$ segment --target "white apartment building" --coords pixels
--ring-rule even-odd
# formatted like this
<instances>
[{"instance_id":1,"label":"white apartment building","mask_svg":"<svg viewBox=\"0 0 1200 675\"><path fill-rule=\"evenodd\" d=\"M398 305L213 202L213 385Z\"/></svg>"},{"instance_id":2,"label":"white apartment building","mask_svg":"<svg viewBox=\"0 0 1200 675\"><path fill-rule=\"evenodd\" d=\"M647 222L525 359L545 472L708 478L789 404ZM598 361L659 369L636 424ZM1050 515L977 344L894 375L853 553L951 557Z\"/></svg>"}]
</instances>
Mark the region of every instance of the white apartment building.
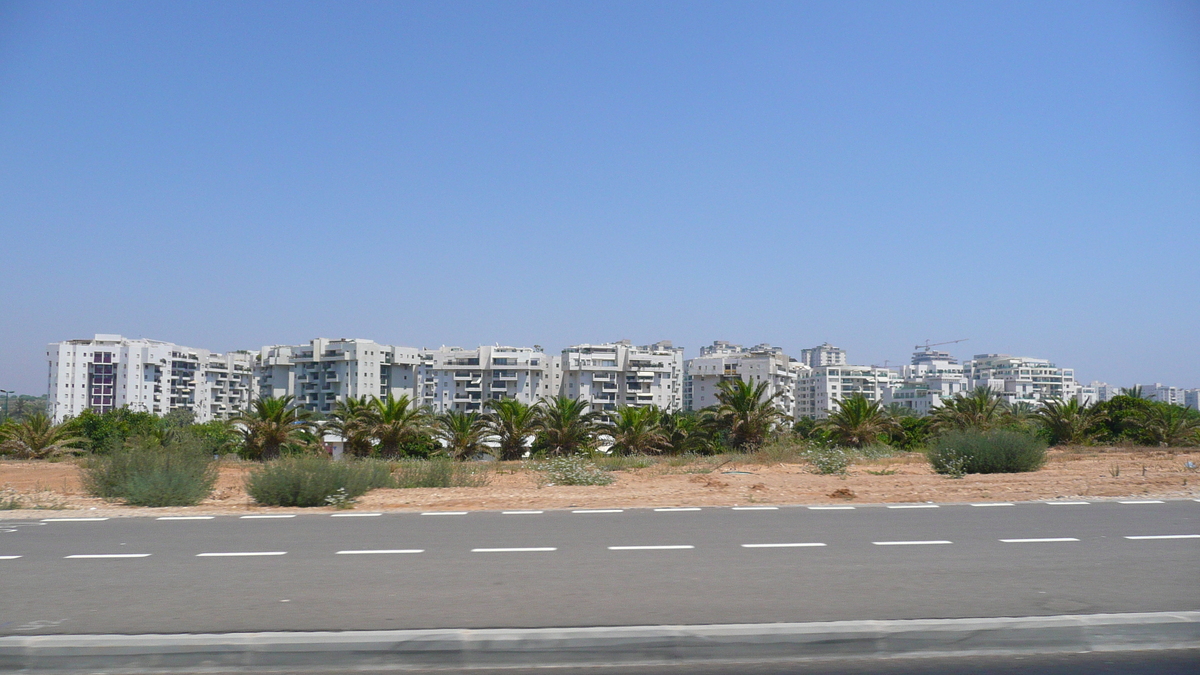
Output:
<instances>
[{"instance_id":1,"label":"white apartment building","mask_svg":"<svg viewBox=\"0 0 1200 675\"><path fill-rule=\"evenodd\" d=\"M1100 381L1093 381L1084 387L1081 385L1080 390L1090 390L1077 396L1081 403L1097 403L1107 401L1122 393L1122 388ZM1088 398L1088 393L1092 394L1090 401L1083 399Z\"/></svg>"},{"instance_id":2,"label":"white apartment building","mask_svg":"<svg viewBox=\"0 0 1200 675\"><path fill-rule=\"evenodd\" d=\"M1142 396L1147 399L1160 402L1176 405L1186 405L1185 394L1185 390L1175 387L1164 385L1160 383L1155 383L1151 385L1136 385L1141 387Z\"/></svg>"},{"instance_id":3,"label":"white apartment building","mask_svg":"<svg viewBox=\"0 0 1200 675\"><path fill-rule=\"evenodd\" d=\"M683 406L685 410L698 410L719 404L717 395L721 381L739 379L749 382L768 382L767 394L774 397L773 404L789 417L796 414L796 389L801 373L810 368L784 354L781 348L763 344L748 348L724 341L716 341L711 345L700 348L700 356L686 361L684 369L683 394Z\"/></svg>"},{"instance_id":4,"label":"white apartment building","mask_svg":"<svg viewBox=\"0 0 1200 675\"><path fill-rule=\"evenodd\" d=\"M964 364L964 371L972 387L987 386L997 392L1010 404L1025 402L1037 405L1041 401L1055 399L1066 401L1077 395L1078 383L1074 380L1074 370L1059 368L1048 360L1013 356L1005 354L979 354Z\"/></svg>"},{"instance_id":5,"label":"white apartment building","mask_svg":"<svg viewBox=\"0 0 1200 675\"><path fill-rule=\"evenodd\" d=\"M561 378L557 358L547 356L538 345L533 348L496 345L467 350L457 347L441 347L435 350L423 349L418 352L417 381L417 398L438 413L450 411L483 412L485 402L494 399L515 399L530 405L557 393Z\"/></svg>"},{"instance_id":6,"label":"white apartment building","mask_svg":"<svg viewBox=\"0 0 1200 675\"><path fill-rule=\"evenodd\" d=\"M121 407L162 415L177 409L190 409L198 422L231 418L248 407L253 391L253 359L248 352L215 353L154 340L125 338L119 335L97 334L90 340L72 340L50 344L47 353L49 365L48 390L49 413L57 423L89 409L102 413Z\"/></svg>"},{"instance_id":7,"label":"white apartment building","mask_svg":"<svg viewBox=\"0 0 1200 675\"><path fill-rule=\"evenodd\" d=\"M313 412L330 413L335 403L351 397L385 398L389 395L415 397L419 359L417 348L388 346L364 339L338 339L316 338L307 345L290 346L280 345L263 347L255 359L258 397L278 397L289 395L295 397L297 404Z\"/></svg>"},{"instance_id":8,"label":"white apartment building","mask_svg":"<svg viewBox=\"0 0 1200 675\"><path fill-rule=\"evenodd\" d=\"M847 364L846 352L842 349L834 346L826 342L816 347L801 350L801 355L800 362L805 365L811 368L822 366L838 366Z\"/></svg>"},{"instance_id":9,"label":"white apartment building","mask_svg":"<svg viewBox=\"0 0 1200 675\"><path fill-rule=\"evenodd\" d=\"M572 346L563 350L561 358L562 377L557 394L586 401L592 411L610 411L622 407L638 407L653 405L669 411L680 410L683 406L683 373L684 369L683 348L675 348L670 341L661 341L647 346L633 346L629 340L595 345L585 344Z\"/></svg>"},{"instance_id":10,"label":"white apartment building","mask_svg":"<svg viewBox=\"0 0 1200 675\"><path fill-rule=\"evenodd\" d=\"M913 353L911 364L903 367L901 371L902 381L884 391L883 404L888 405L896 403L922 416L928 414L948 399L967 390L969 383L964 373L964 368L950 353L928 349L923 349Z\"/></svg>"},{"instance_id":11,"label":"white apartment building","mask_svg":"<svg viewBox=\"0 0 1200 675\"><path fill-rule=\"evenodd\" d=\"M1184 391L1184 406L1197 410L1200 410L1200 389L1190 389Z\"/></svg>"}]
</instances>

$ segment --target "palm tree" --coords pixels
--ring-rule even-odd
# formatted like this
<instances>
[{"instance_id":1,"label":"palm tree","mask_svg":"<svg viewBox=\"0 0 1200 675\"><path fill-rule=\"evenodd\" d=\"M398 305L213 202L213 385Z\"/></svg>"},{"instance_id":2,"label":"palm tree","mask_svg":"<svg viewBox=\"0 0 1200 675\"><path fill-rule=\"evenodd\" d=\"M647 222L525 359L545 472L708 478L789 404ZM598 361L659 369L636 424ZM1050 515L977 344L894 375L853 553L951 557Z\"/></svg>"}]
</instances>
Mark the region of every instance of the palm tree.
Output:
<instances>
[{"instance_id":1,"label":"palm tree","mask_svg":"<svg viewBox=\"0 0 1200 675\"><path fill-rule=\"evenodd\" d=\"M507 398L489 400L486 405L489 411L485 416L489 431L500 447L493 449L497 460L506 461L521 459L527 449L527 441L536 436L537 428L538 410L536 406L527 405L516 399Z\"/></svg>"},{"instance_id":2,"label":"palm tree","mask_svg":"<svg viewBox=\"0 0 1200 675\"><path fill-rule=\"evenodd\" d=\"M6 422L0 429L0 454L14 453L18 458L41 459L51 456L76 451L86 439L75 435L73 427L68 423L55 425L51 419L42 412L31 414L19 421Z\"/></svg>"},{"instance_id":3,"label":"palm tree","mask_svg":"<svg viewBox=\"0 0 1200 675\"><path fill-rule=\"evenodd\" d=\"M400 455L403 444L419 440L432 433L433 417L428 407L419 405L406 394L396 398L390 394L384 399L375 399L371 401L370 428L370 435L379 442L379 453L385 456Z\"/></svg>"},{"instance_id":4,"label":"palm tree","mask_svg":"<svg viewBox=\"0 0 1200 675\"><path fill-rule=\"evenodd\" d=\"M362 457L370 454L372 447L371 433L373 425L371 420L373 409L372 403L364 396L358 398L349 397L344 401L337 402L331 415L331 420L326 427L342 436L345 450L350 455Z\"/></svg>"},{"instance_id":5,"label":"palm tree","mask_svg":"<svg viewBox=\"0 0 1200 675\"><path fill-rule=\"evenodd\" d=\"M613 437L612 453L625 455L658 452L663 449L667 439L661 424L662 413L656 406L630 407L617 408L614 418L605 431Z\"/></svg>"},{"instance_id":6,"label":"palm tree","mask_svg":"<svg viewBox=\"0 0 1200 675\"><path fill-rule=\"evenodd\" d=\"M997 393L987 386L979 386L970 392L957 394L932 412L933 426L938 430L956 429L961 430L971 428L986 430L1006 422L1007 405Z\"/></svg>"},{"instance_id":7,"label":"palm tree","mask_svg":"<svg viewBox=\"0 0 1200 675\"><path fill-rule=\"evenodd\" d=\"M449 411L437 417L437 437L444 442L447 454L456 459L466 460L487 449L483 444L488 435L487 425L480 414L472 412Z\"/></svg>"},{"instance_id":8,"label":"palm tree","mask_svg":"<svg viewBox=\"0 0 1200 675\"><path fill-rule=\"evenodd\" d=\"M1095 406L1082 405L1076 398L1065 402L1058 400L1046 400L1034 416L1038 423L1048 433L1052 445L1084 445L1098 433L1098 424L1106 419L1106 415Z\"/></svg>"},{"instance_id":9,"label":"palm tree","mask_svg":"<svg viewBox=\"0 0 1200 675\"><path fill-rule=\"evenodd\" d=\"M551 454L573 454L592 445L598 425L596 413L589 412L587 403L564 396L558 396L540 401L538 406L537 427L540 438Z\"/></svg>"},{"instance_id":10,"label":"palm tree","mask_svg":"<svg viewBox=\"0 0 1200 675\"><path fill-rule=\"evenodd\" d=\"M789 418L773 404L774 399L781 395L782 391L768 395L769 382L763 381L756 383L738 379L719 382L717 396L719 403L712 417L717 427L727 432L733 448L753 447L761 444L779 422Z\"/></svg>"},{"instance_id":11,"label":"palm tree","mask_svg":"<svg viewBox=\"0 0 1200 675\"><path fill-rule=\"evenodd\" d=\"M837 409L830 413L823 426L833 440L839 444L859 448L878 442L880 436L891 431L898 426L879 402L870 400L860 393L856 393L841 401Z\"/></svg>"},{"instance_id":12,"label":"palm tree","mask_svg":"<svg viewBox=\"0 0 1200 675\"><path fill-rule=\"evenodd\" d=\"M311 412L294 404L294 398L288 395L280 398L262 398L252 401L249 410L236 418L234 422L238 424L244 439L246 451L250 457L257 459L272 459L279 456L281 447L290 444L304 444L310 441L314 426Z\"/></svg>"},{"instance_id":13,"label":"palm tree","mask_svg":"<svg viewBox=\"0 0 1200 675\"><path fill-rule=\"evenodd\" d=\"M712 445L711 440L703 425L700 417L696 414L688 411L662 413L660 424L665 438L663 445L664 452L675 455L690 453L700 454L709 451Z\"/></svg>"},{"instance_id":14,"label":"palm tree","mask_svg":"<svg viewBox=\"0 0 1200 675\"><path fill-rule=\"evenodd\" d=\"M1133 387L1121 389L1121 395L1130 397L1130 398L1142 400L1147 400L1143 392L1143 389L1141 385L1134 385Z\"/></svg>"},{"instance_id":15,"label":"palm tree","mask_svg":"<svg viewBox=\"0 0 1200 675\"><path fill-rule=\"evenodd\" d=\"M1160 403L1148 407L1142 419L1143 432L1150 441L1160 446L1172 446L1183 445L1197 440L1200 429L1200 417L1191 410L1182 406Z\"/></svg>"}]
</instances>

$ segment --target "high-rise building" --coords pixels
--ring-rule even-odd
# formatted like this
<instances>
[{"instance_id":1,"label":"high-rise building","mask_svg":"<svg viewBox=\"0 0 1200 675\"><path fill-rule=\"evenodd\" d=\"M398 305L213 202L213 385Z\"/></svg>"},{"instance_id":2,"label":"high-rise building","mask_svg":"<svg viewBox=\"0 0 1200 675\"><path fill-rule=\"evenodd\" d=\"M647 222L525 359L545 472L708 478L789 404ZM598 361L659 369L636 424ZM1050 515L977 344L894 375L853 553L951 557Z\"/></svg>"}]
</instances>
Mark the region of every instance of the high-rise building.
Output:
<instances>
[{"instance_id":1,"label":"high-rise building","mask_svg":"<svg viewBox=\"0 0 1200 675\"><path fill-rule=\"evenodd\" d=\"M803 364L812 368L823 366L838 366L847 364L846 354L845 350L834 346L826 342L816 347L801 350L800 362Z\"/></svg>"},{"instance_id":2,"label":"high-rise building","mask_svg":"<svg viewBox=\"0 0 1200 675\"><path fill-rule=\"evenodd\" d=\"M1146 385L1136 385L1141 388L1142 396L1146 399L1170 404L1182 406L1186 404L1185 395L1185 390L1183 389L1158 383Z\"/></svg>"},{"instance_id":3,"label":"high-rise building","mask_svg":"<svg viewBox=\"0 0 1200 675\"><path fill-rule=\"evenodd\" d=\"M962 366L950 353L922 348L913 354L911 364L903 367L901 373L902 381L884 391L883 404L888 405L895 403L913 411L916 415L924 415L943 404L945 400L964 392L969 385Z\"/></svg>"},{"instance_id":4,"label":"high-rise building","mask_svg":"<svg viewBox=\"0 0 1200 675\"><path fill-rule=\"evenodd\" d=\"M88 410L106 412L121 407L162 415L181 408L192 411L197 422L231 418L247 408L253 392L253 357L247 352L217 353L155 340L125 338L119 335L98 334L89 340L70 340L49 345L47 356L49 363L48 399L49 413L58 422Z\"/></svg>"},{"instance_id":5,"label":"high-rise building","mask_svg":"<svg viewBox=\"0 0 1200 675\"><path fill-rule=\"evenodd\" d=\"M683 405L685 410L698 410L719 404L717 395L721 381L739 379L749 382L767 382L767 394L779 410L790 417L796 414L796 387L801 373L810 368L784 354L781 348L763 344L748 348L725 341L716 341L712 345L701 348L699 357L688 360L685 364Z\"/></svg>"},{"instance_id":6,"label":"high-rise building","mask_svg":"<svg viewBox=\"0 0 1200 675\"><path fill-rule=\"evenodd\" d=\"M419 350L417 371L418 400L439 413L450 411L483 412L487 400L515 399L529 405L556 394L560 383L560 375L557 358L547 356L540 347L513 347L496 345L467 350L457 347Z\"/></svg>"},{"instance_id":7,"label":"high-rise building","mask_svg":"<svg viewBox=\"0 0 1200 675\"><path fill-rule=\"evenodd\" d=\"M561 358L562 374L558 394L588 402L591 411L611 411L621 407L639 407L655 405L665 410L680 410L683 405L683 349L674 347L668 340L644 346L634 346L628 339L619 342L594 345L588 344L574 345L563 350Z\"/></svg>"},{"instance_id":8,"label":"high-rise building","mask_svg":"<svg viewBox=\"0 0 1200 675\"><path fill-rule=\"evenodd\" d=\"M1013 356L1005 354L979 354L964 364L964 373L973 387L986 386L994 390L1010 404L1023 402L1037 405L1042 401L1055 399L1066 401L1076 396L1078 386L1072 369L1059 368L1048 360Z\"/></svg>"},{"instance_id":9,"label":"high-rise building","mask_svg":"<svg viewBox=\"0 0 1200 675\"><path fill-rule=\"evenodd\" d=\"M388 396L416 395L418 350L414 348L388 346L364 339L338 339L316 338L306 345L291 346L277 345L262 348L256 358L257 394L262 397L294 396L297 404L315 412L330 413L335 403L351 397L384 398Z\"/></svg>"}]
</instances>

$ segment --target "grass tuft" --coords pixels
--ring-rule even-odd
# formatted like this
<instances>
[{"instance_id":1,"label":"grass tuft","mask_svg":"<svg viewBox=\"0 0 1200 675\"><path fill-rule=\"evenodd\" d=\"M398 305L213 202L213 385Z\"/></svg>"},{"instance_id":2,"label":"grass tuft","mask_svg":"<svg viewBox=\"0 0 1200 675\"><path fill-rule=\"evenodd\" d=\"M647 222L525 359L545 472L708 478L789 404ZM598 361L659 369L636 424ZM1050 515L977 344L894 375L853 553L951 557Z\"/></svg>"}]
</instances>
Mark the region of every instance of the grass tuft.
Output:
<instances>
[{"instance_id":1,"label":"grass tuft","mask_svg":"<svg viewBox=\"0 0 1200 675\"><path fill-rule=\"evenodd\" d=\"M348 459L334 460L318 455L296 455L272 460L251 471L246 480L246 491L258 504L270 506L299 507L327 506L331 497L340 502L356 499L370 490L394 485L388 463L373 459Z\"/></svg>"}]
</instances>

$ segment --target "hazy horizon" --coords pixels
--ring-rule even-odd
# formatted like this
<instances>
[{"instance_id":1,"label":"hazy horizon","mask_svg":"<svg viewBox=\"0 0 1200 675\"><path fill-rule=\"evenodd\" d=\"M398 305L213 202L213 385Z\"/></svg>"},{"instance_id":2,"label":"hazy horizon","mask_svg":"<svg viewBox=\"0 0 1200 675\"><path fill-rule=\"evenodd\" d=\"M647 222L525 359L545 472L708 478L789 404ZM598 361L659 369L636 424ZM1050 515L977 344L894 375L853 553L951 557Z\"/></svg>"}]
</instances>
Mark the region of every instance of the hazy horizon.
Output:
<instances>
[{"instance_id":1,"label":"hazy horizon","mask_svg":"<svg viewBox=\"0 0 1200 675\"><path fill-rule=\"evenodd\" d=\"M541 345L554 351L578 342L671 340L691 357L712 340L780 345L790 355L826 341L846 349L853 364L905 364L917 343L970 339L945 348L960 359L994 352L1049 359L1081 380L1200 387L1200 302L1200 4L1186 2L838 3L263 3L41 3L0 3L0 261L8 286L0 330L0 389L46 393L45 344L110 332L220 351L348 336L407 346Z\"/></svg>"}]
</instances>

